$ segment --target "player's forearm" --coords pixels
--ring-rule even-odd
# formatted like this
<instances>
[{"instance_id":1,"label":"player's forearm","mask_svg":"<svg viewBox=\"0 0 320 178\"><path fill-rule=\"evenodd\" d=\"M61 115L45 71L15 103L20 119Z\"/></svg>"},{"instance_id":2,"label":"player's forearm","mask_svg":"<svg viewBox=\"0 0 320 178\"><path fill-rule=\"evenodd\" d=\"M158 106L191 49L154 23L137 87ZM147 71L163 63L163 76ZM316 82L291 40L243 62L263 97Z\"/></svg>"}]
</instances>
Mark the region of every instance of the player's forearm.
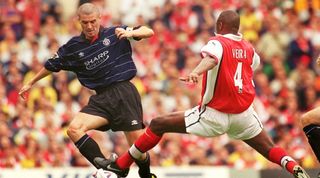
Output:
<instances>
[{"instance_id":1,"label":"player's forearm","mask_svg":"<svg viewBox=\"0 0 320 178\"><path fill-rule=\"evenodd\" d=\"M196 73L196 74L200 75L204 72L209 70L216 66L216 60L213 58L209 56L208 56L204 58L203 58L196 68L192 71L192 73Z\"/></svg>"},{"instance_id":2,"label":"player's forearm","mask_svg":"<svg viewBox=\"0 0 320 178\"><path fill-rule=\"evenodd\" d=\"M43 67L28 83L28 84L33 85L38 81L52 73L53 72L49 71Z\"/></svg>"},{"instance_id":3,"label":"player's forearm","mask_svg":"<svg viewBox=\"0 0 320 178\"><path fill-rule=\"evenodd\" d=\"M148 38L154 35L154 34L153 30L145 26L142 26L132 31L132 37L135 38Z\"/></svg>"}]
</instances>

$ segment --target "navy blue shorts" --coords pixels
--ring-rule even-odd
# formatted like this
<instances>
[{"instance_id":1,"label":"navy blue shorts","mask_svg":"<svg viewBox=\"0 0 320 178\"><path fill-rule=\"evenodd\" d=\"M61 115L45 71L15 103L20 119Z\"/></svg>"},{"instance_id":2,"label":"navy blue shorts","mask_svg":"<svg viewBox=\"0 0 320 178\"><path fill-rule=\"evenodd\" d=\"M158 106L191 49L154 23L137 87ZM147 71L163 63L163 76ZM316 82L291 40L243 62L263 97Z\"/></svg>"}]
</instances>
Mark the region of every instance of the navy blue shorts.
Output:
<instances>
[{"instance_id":1,"label":"navy blue shorts","mask_svg":"<svg viewBox=\"0 0 320 178\"><path fill-rule=\"evenodd\" d=\"M124 81L122 82L115 83L105 88L99 89L96 90L96 95L91 96L88 104L79 111L87 114L99 116L108 119L109 124L100 128L96 129L105 131L110 129L113 131L130 131L143 129L145 127L143 123L143 112L140 95L137 90L135 86L129 81Z\"/></svg>"}]
</instances>

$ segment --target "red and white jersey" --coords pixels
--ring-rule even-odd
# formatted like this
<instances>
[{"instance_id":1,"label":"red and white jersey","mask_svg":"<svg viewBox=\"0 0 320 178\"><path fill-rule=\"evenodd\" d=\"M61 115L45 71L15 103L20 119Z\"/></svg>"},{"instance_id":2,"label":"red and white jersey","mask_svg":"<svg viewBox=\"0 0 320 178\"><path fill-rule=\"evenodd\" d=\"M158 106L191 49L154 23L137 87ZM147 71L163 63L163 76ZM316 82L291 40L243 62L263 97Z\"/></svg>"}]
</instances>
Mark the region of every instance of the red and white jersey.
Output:
<instances>
[{"instance_id":1,"label":"red and white jersey","mask_svg":"<svg viewBox=\"0 0 320 178\"><path fill-rule=\"evenodd\" d=\"M260 57L255 52L251 44L243 39L241 34L237 35L229 34L224 35L219 35L212 37L208 43L201 49L201 55L204 57L208 55L216 59L218 64L212 69L207 71L203 75L201 98L200 107L207 106L222 112L236 114L245 111L253 102L255 95L255 91L253 81L253 72L258 66L260 62Z\"/></svg>"}]
</instances>

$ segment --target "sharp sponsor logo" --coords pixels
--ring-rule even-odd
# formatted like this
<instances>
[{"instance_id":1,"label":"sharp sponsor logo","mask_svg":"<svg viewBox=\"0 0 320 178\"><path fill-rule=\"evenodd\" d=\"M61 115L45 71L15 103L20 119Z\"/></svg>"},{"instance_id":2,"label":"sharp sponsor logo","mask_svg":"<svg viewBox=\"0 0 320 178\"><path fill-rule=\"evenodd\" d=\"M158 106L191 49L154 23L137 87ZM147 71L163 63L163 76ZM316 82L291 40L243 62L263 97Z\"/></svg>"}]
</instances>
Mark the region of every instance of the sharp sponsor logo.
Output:
<instances>
[{"instance_id":1,"label":"sharp sponsor logo","mask_svg":"<svg viewBox=\"0 0 320 178\"><path fill-rule=\"evenodd\" d=\"M104 51L100 53L91 59L88 60L84 62L85 65L87 70L90 70L94 69L99 66L109 58L109 51Z\"/></svg>"}]
</instances>

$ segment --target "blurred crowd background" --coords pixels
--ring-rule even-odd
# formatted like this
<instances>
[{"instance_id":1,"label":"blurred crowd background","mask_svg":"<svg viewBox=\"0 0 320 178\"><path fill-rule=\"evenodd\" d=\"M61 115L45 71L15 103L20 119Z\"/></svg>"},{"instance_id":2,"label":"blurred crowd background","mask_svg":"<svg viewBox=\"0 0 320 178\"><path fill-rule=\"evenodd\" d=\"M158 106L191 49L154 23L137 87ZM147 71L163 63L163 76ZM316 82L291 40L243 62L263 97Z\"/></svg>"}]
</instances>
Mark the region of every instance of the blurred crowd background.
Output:
<instances>
[{"instance_id":1,"label":"blurred crowd background","mask_svg":"<svg viewBox=\"0 0 320 178\"><path fill-rule=\"evenodd\" d=\"M77 7L82 3L91 2L101 7L103 26L123 24L130 26L148 25L155 31L155 35L150 39L132 43L134 60L138 69L138 75L132 81L137 87L142 97L145 123L149 123L152 117L174 111L187 109L197 105L200 95L200 85L188 85L179 81L178 77L188 74L200 61L199 51L214 33L216 19L220 12L227 9L237 10L241 17L241 32L255 47L261 58L261 65L255 73L256 97L254 104L257 111L264 124L265 128L279 146L283 147L306 168L314 168L319 166L317 161L310 148L300 126L299 119L303 113L319 105L320 84L319 71L314 62L320 51L320 0L164 0L94 0L90 1L78 0L65 1L61 0L0 0L0 168L22 168L75 166L80 167L90 166L67 137L65 130L72 117L87 103L88 99L94 92L81 87L73 73L61 72L41 80L30 92L26 101L19 98L18 92L22 85L39 71L46 60L56 52L59 47L81 31L76 14ZM153 166L194 165L229 166L239 169L248 168L281 168L269 162L256 152L240 141L231 140L225 135L215 138L204 138L188 135L166 134L159 145L150 152ZM98 141L104 153L108 156L112 151L121 154L129 147L122 133L92 131L88 134Z\"/></svg>"}]
</instances>

